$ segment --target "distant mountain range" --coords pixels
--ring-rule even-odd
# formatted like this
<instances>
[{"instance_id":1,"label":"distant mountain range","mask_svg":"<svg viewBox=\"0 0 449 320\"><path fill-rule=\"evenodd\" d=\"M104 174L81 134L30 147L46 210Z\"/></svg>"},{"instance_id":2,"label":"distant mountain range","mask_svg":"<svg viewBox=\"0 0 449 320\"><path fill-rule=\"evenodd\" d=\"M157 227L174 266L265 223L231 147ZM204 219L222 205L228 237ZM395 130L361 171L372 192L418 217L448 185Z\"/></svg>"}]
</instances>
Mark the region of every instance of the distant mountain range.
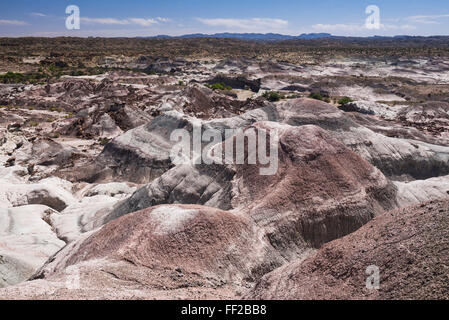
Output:
<instances>
[{"instance_id":1,"label":"distant mountain range","mask_svg":"<svg viewBox=\"0 0 449 320\"><path fill-rule=\"evenodd\" d=\"M328 33L318 33L302 34L298 36L285 35L272 33L268 33L264 34L260 33L226 33L206 34L198 33L196 34L190 34L179 36L158 35L151 37L146 37L149 38L167 39L172 38L204 38L208 37L213 38L225 38L247 40L272 41L280 40L309 39L313 39L335 37Z\"/></svg>"},{"instance_id":2,"label":"distant mountain range","mask_svg":"<svg viewBox=\"0 0 449 320\"><path fill-rule=\"evenodd\" d=\"M145 37L137 37L140 38L161 39L204 38L223 38L258 41L270 41L293 40L303 40L322 39L326 38L343 40L348 39L376 39L380 40L385 39L429 39L448 38L445 36L434 36L428 37L403 35L391 36L381 36L359 37L341 36L337 36L327 33L313 33L303 34L296 36L271 33L222 33L208 34L198 33L196 34L189 34L178 36L161 35Z\"/></svg>"}]
</instances>

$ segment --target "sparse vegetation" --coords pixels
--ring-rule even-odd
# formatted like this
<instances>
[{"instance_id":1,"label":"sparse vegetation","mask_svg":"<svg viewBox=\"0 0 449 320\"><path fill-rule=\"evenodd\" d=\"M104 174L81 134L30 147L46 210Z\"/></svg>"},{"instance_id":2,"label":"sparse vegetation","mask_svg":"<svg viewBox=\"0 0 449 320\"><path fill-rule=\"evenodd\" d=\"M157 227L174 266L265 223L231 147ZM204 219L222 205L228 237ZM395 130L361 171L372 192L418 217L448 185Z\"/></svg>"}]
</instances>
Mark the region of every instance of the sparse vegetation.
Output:
<instances>
[{"instance_id":1,"label":"sparse vegetation","mask_svg":"<svg viewBox=\"0 0 449 320\"><path fill-rule=\"evenodd\" d=\"M18 106L6 105L0 105L0 109L1 108L9 110L15 110L20 108Z\"/></svg>"},{"instance_id":2,"label":"sparse vegetation","mask_svg":"<svg viewBox=\"0 0 449 320\"><path fill-rule=\"evenodd\" d=\"M339 100L338 99L338 104L341 105L345 105L349 103L354 101L354 100L348 97L345 97L343 98Z\"/></svg>"},{"instance_id":3,"label":"sparse vegetation","mask_svg":"<svg viewBox=\"0 0 449 320\"><path fill-rule=\"evenodd\" d=\"M275 102L280 100L284 98L282 95L276 92L270 91L263 93L263 97L267 99L267 100L271 102Z\"/></svg>"},{"instance_id":4,"label":"sparse vegetation","mask_svg":"<svg viewBox=\"0 0 449 320\"><path fill-rule=\"evenodd\" d=\"M52 107L51 106L50 111L55 112L59 112L59 113L63 112L63 109L60 107Z\"/></svg>"},{"instance_id":5,"label":"sparse vegetation","mask_svg":"<svg viewBox=\"0 0 449 320\"><path fill-rule=\"evenodd\" d=\"M324 97L321 94L317 93L311 93L309 96L309 98L317 100L324 101Z\"/></svg>"},{"instance_id":6,"label":"sparse vegetation","mask_svg":"<svg viewBox=\"0 0 449 320\"><path fill-rule=\"evenodd\" d=\"M71 74L71 76L82 76L86 75L84 71L80 70L75 70L77 71L72 71Z\"/></svg>"},{"instance_id":7,"label":"sparse vegetation","mask_svg":"<svg viewBox=\"0 0 449 320\"><path fill-rule=\"evenodd\" d=\"M0 75L0 82L5 83L20 83L24 81L25 77L25 75L21 73L7 72L6 74Z\"/></svg>"},{"instance_id":8,"label":"sparse vegetation","mask_svg":"<svg viewBox=\"0 0 449 320\"><path fill-rule=\"evenodd\" d=\"M206 84L206 88L207 87L213 90L225 90L229 91L233 88L222 83L215 83L213 84Z\"/></svg>"},{"instance_id":9,"label":"sparse vegetation","mask_svg":"<svg viewBox=\"0 0 449 320\"><path fill-rule=\"evenodd\" d=\"M104 146L110 142L110 139L106 138L102 137L104 138L101 138L98 140L100 144L100 145Z\"/></svg>"},{"instance_id":10,"label":"sparse vegetation","mask_svg":"<svg viewBox=\"0 0 449 320\"><path fill-rule=\"evenodd\" d=\"M26 126L27 125L30 127L36 127L40 124L38 122L33 120L30 120L26 122Z\"/></svg>"},{"instance_id":11,"label":"sparse vegetation","mask_svg":"<svg viewBox=\"0 0 449 320\"><path fill-rule=\"evenodd\" d=\"M6 74L0 75L0 83L10 84L27 83L37 84L38 83L43 79L47 77L48 76L44 74L39 72L35 73L28 73L24 74L20 73L8 72Z\"/></svg>"}]
</instances>

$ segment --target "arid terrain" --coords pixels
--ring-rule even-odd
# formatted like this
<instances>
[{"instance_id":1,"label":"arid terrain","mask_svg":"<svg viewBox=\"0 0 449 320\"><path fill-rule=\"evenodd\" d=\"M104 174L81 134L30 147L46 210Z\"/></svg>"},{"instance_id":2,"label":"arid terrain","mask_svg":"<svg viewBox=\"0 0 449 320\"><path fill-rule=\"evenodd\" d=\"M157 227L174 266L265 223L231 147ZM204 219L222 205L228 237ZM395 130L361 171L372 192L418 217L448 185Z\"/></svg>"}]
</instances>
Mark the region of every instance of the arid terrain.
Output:
<instances>
[{"instance_id":1,"label":"arid terrain","mask_svg":"<svg viewBox=\"0 0 449 320\"><path fill-rule=\"evenodd\" d=\"M196 39L0 38L0 299L449 299L449 37L362 40L355 38L264 42L206 38ZM175 143L169 136L176 128L192 131L195 126L217 130L223 137L226 129L243 129L278 137L264 145L278 149L276 174L260 176L261 163L176 163L170 155ZM366 287L368 266L379 268L380 284L376 289ZM222 150L216 144L213 155Z\"/></svg>"}]
</instances>

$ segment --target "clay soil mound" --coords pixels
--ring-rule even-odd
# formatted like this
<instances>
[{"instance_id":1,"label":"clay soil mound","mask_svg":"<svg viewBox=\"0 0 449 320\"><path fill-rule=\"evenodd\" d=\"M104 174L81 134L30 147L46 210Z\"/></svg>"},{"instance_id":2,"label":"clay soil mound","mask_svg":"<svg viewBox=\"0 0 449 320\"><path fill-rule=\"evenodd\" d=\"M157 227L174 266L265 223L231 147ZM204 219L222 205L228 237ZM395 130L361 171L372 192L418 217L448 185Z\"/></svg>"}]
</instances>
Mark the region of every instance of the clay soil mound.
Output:
<instances>
[{"instance_id":1,"label":"clay soil mound","mask_svg":"<svg viewBox=\"0 0 449 320\"><path fill-rule=\"evenodd\" d=\"M269 166L260 163L252 164L212 165L180 165L170 170L158 179L136 191L130 198L117 205L106 221L156 205L171 203L199 204L226 210L235 210L248 216L259 227L263 229L270 243L287 260L296 258L310 247L319 248L323 244L346 235L356 230L382 212L395 208L396 190L380 171L332 137L331 133L312 125L296 127L270 122L258 122L246 130L264 131L270 137L276 133L279 139L267 139L267 150L278 150L277 164L278 170L271 175L261 175L261 169ZM245 156L248 156L248 140L246 140Z\"/></svg>"},{"instance_id":2,"label":"clay soil mound","mask_svg":"<svg viewBox=\"0 0 449 320\"><path fill-rule=\"evenodd\" d=\"M346 235L356 230L380 213L395 208L395 189L380 171L332 137L330 133L316 126L310 125L295 127L284 125L280 126L269 122L261 122L254 125L258 130L277 131L279 136L278 148L279 168L275 175L263 176L259 174L258 166L246 165L237 166L237 171L234 180L234 189L240 192L233 200L234 208L246 203L246 210L256 223L265 229L270 243L282 253L289 260L307 247L319 248L325 243Z\"/></svg>"},{"instance_id":3,"label":"clay soil mound","mask_svg":"<svg viewBox=\"0 0 449 320\"><path fill-rule=\"evenodd\" d=\"M238 214L197 205L166 205L154 207L124 216L109 223L86 239L70 245L57 255L54 261L48 264L37 277L47 276L84 261L103 259L114 261L125 261L135 266L145 267L154 270L181 270L185 274L201 275L202 278L217 281L240 281L251 278L252 271L269 255L266 247L259 239L256 229L251 225L246 217Z\"/></svg>"},{"instance_id":4,"label":"clay soil mound","mask_svg":"<svg viewBox=\"0 0 449 320\"><path fill-rule=\"evenodd\" d=\"M248 297L252 299L427 299L449 299L449 257L448 253L449 243L449 200L436 202L430 202L386 213L376 218L356 232L326 245L304 261L297 260L266 275L258 284ZM378 267L380 272L380 290L367 290L366 285L367 278L373 273L366 274L366 268L373 265Z\"/></svg>"}]
</instances>

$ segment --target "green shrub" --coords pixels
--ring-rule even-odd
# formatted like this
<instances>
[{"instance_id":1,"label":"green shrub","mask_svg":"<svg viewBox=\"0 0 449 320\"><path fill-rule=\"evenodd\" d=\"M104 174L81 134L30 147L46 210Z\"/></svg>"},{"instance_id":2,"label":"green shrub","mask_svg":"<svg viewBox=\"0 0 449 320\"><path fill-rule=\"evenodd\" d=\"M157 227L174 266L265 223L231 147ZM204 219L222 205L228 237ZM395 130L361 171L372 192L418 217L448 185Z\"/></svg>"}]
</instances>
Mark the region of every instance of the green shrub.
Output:
<instances>
[{"instance_id":1,"label":"green shrub","mask_svg":"<svg viewBox=\"0 0 449 320\"><path fill-rule=\"evenodd\" d=\"M74 76L83 76L86 74L81 70L79 70L75 71L75 70L71 72L71 75Z\"/></svg>"},{"instance_id":2,"label":"green shrub","mask_svg":"<svg viewBox=\"0 0 449 320\"><path fill-rule=\"evenodd\" d=\"M109 143L110 139L106 138L101 138L100 137L99 142L102 146L104 146Z\"/></svg>"},{"instance_id":3,"label":"green shrub","mask_svg":"<svg viewBox=\"0 0 449 320\"><path fill-rule=\"evenodd\" d=\"M218 90L224 90L225 86L224 88L224 84L220 83L216 83L211 85L211 89Z\"/></svg>"},{"instance_id":4,"label":"green shrub","mask_svg":"<svg viewBox=\"0 0 449 320\"><path fill-rule=\"evenodd\" d=\"M338 104L341 105L345 105L351 102L353 102L353 100L352 99L348 97L345 97L343 98L339 100L338 99Z\"/></svg>"},{"instance_id":5,"label":"green shrub","mask_svg":"<svg viewBox=\"0 0 449 320\"><path fill-rule=\"evenodd\" d=\"M211 89L214 90L228 90L228 91L232 90L232 87L228 86L227 86L223 83L216 83L212 84L207 84L206 86Z\"/></svg>"},{"instance_id":6,"label":"green shrub","mask_svg":"<svg viewBox=\"0 0 449 320\"><path fill-rule=\"evenodd\" d=\"M24 74L20 73L8 72L8 73L1 75L0 76L0 83L16 84L17 83L30 83L34 84L47 77L47 75L40 72L34 73L30 73Z\"/></svg>"},{"instance_id":7,"label":"green shrub","mask_svg":"<svg viewBox=\"0 0 449 320\"><path fill-rule=\"evenodd\" d=\"M35 127L39 125L39 123L33 120L29 120L27 123L27 125L31 127Z\"/></svg>"},{"instance_id":8,"label":"green shrub","mask_svg":"<svg viewBox=\"0 0 449 320\"><path fill-rule=\"evenodd\" d=\"M60 112L58 113L63 112L63 109L60 107L52 107L51 106L50 111L55 112Z\"/></svg>"},{"instance_id":9,"label":"green shrub","mask_svg":"<svg viewBox=\"0 0 449 320\"><path fill-rule=\"evenodd\" d=\"M5 83L22 83L24 82L26 78L24 74L20 73L8 72L6 74L0 75L0 82Z\"/></svg>"},{"instance_id":10,"label":"green shrub","mask_svg":"<svg viewBox=\"0 0 449 320\"><path fill-rule=\"evenodd\" d=\"M61 68L57 66L53 65L50 65L48 68L48 70L52 73L59 73L61 70Z\"/></svg>"},{"instance_id":11,"label":"green shrub","mask_svg":"<svg viewBox=\"0 0 449 320\"><path fill-rule=\"evenodd\" d=\"M309 98L317 100L323 101L323 99L324 99L322 95L318 93L311 93L309 96Z\"/></svg>"},{"instance_id":12,"label":"green shrub","mask_svg":"<svg viewBox=\"0 0 449 320\"><path fill-rule=\"evenodd\" d=\"M264 93L263 96L265 98L271 102L275 102L280 100L284 97L277 93L278 92L269 91Z\"/></svg>"}]
</instances>

